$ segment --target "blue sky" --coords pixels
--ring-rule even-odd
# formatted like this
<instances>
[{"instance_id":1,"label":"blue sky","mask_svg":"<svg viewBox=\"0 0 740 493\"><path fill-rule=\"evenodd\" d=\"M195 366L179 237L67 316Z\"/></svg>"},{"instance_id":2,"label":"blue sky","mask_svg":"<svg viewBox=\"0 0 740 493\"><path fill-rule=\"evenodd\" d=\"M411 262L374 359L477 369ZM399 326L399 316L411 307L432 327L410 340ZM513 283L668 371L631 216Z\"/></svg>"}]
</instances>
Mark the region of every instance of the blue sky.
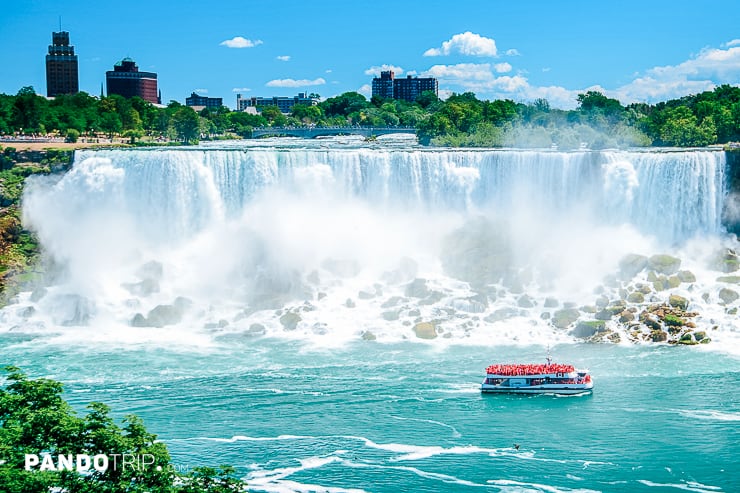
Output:
<instances>
[{"instance_id":1,"label":"blue sky","mask_svg":"<svg viewBox=\"0 0 740 493\"><path fill-rule=\"evenodd\" d=\"M226 106L235 107L237 92L247 96L291 96L307 90L327 98L351 90L370 96L370 80L383 66L396 68L396 75L437 76L442 97L453 92L473 91L482 99L510 98L522 102L545 96L556 107L574 108L576 94L588 89L599 90L626 103L634 101L656 102L707 90L724 83L740 84L740 0L683 1L679 0L560 0L402 1L316 0L312 1L236 0L206 2L125 0L120 2L71 0L11 0L4 3L0 26L0 93L13 94L28 84L45 95L45 56L52 32L58 30L60 16L79 57L80 89L98 96L106 71L125 56L133 58L141 70L157 72L164 104L173 99L182 102L192 92L224 99Z\"/></svg>"}]
</instances>

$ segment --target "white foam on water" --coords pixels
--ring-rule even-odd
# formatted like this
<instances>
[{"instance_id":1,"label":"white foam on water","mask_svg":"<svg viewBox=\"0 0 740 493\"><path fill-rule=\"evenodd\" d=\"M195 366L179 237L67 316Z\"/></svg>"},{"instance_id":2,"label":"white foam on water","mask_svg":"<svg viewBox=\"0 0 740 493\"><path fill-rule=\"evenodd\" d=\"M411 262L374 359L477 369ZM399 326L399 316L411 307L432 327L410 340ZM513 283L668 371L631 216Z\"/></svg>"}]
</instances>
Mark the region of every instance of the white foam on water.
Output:
<instances>
[{"instance_id":1,"label":"white foam on water","mask_svg":"<svg viewBox=\"0 0 740 493\"><path fill-rule=\"evenodd\" d=\"M701 493L707 493L719 491L722 491L722 488L710 485L706 485L696 482L668 483L659 483L647 480L636 480L640 483L650 487L676 489Z\"/></svg>"}]
</instances>

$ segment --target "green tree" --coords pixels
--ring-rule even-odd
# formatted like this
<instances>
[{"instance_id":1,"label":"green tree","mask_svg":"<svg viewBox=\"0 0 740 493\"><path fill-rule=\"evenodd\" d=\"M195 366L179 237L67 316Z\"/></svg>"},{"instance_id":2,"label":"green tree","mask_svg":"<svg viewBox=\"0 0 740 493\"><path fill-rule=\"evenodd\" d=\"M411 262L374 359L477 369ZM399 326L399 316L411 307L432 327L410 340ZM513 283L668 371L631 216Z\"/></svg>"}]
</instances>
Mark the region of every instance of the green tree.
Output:
<instances>
[{"instance_id":1,"label":"green tree","mask_svg":"<svg viewBox=\"0 0 740 493\"><path fill-rule=\"evenodd\" d=\"M6 367L6 383L0 389L0 458L0 489L5 493L47 493L51 491L61 491L83 493L233 493L244 490L246 485L234 477L235 469L222 465L218 470L207 467L196 468L188 475L180 476L173 472L167 447L145 428L140 418L134 415L126 416L120 428L110 416L110 409L102 403L91 403L85 416L79 417L62 397L63 386L58 382L46 379L30 379L16 367ZM106 455L109 459L108 468L102 471L92 469L83 474L73 470L42 470L38 468L25 469L26 454L37 455L48 454L55 459L61 454ZM123 453L146 459L125 468L119 460Z\"/></svg>"},{"instance_id":2,"label":"green tree","mask_svg":"<svg viewBox=\"0 0 740 493\"><path fill-rule=\"evenodd\" d=\"M198 140L200 125L200 120L198 115L192 108L185 106L178 106L175 110L172 116L172 124L178 139L182 142L188 144Z\"/></svg>"}]
</instances>

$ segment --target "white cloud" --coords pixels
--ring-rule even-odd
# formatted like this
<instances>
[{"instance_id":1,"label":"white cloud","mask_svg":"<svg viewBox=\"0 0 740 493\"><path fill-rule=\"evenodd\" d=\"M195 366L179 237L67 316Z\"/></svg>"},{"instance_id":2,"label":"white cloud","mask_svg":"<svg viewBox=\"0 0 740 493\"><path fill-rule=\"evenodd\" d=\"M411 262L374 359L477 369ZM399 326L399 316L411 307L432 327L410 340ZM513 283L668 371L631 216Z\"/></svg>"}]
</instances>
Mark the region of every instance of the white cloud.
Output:
<instances>
[{"instance_id":1,"label":"white cloud","mask_svg":"<svg viewBox=\"0 0 740 493\"><path fill-rule=\"evenodd\" d=\"M198 88L194 90L195 93L202 94L206 94L208 93L208 89L202 88Z\"/></svg>"},{"instance_id":2,"label":"white cloud","mask_svg":"<svg viewBox=\"0 0 740 493\"><path fill-rule=\"evenodd\" d=\"M616 97L624 103L639 101L654 102L672 99L712 89L721 84L737 84L740 76L740 40L734 40L725 45L728 49L705 48L696 55L678 65L654 67L641 76L636 77L633 81L611 92L612 97Z\"/></svg>"},{"instance_id":3,"label":"white cloud","mask_svg":"<svg viewBox=\"0 0 740 493\"><path fill-rule=\"evenodd\" d=\"M542 70L543 74L544 73L551 71L551 68L549 67L543 67Z\"/></svg>"},{"instance_id":4,"label":"white cloud","mask_svg":"<svg viewBox=\"0 0 740 493\"><path fill-rule=\"evenodd\" d=\"M323 85L327 83L324 78L318 78L313 80L303 79L298 80L287 78L289 79L280 79L272 80L266 83L266 86L271 87L289 87L291 88L308 86Z\"/></svg>"},{"instance_id":5,"label":"white cloud","mask_svg":"<svg viewBox=\"0 0 740 493\"><path fill-rule=\"evenodd\" d=\"M332 73L332 70L331 69L327 69L326 71L325 69L325 73L330 74L328 73Z\"/></svg>"},{"instance_id":6,"label":"white cloud","mask_svg":"<svg viewBox=\"0 0 740 493\"><path fill-rule=\"evenodd\" d=\"M464 55L497 57L497 49L494 39L483 37L477 34L467 31L468 32L453 35L451 39L442 43L441 48L431 48L424 52L423 56L435 56L448 55L456 52Z\"/></svg>"},{"instance_id":7,"label":"white cloud","mask_svg":"<svg viewBox=\"0 0 740 493\"><path fill-rule=\"evenodd\" d=\"M370 75L374 76L379 77L381 71L393 71L395 75L401 75L404 71L402 68L397 66L384 64L380 66L373 66L364 71L365 75Z\"/></svg>"},{"instance_id":8,"label":"white cloud","mask_svg":"<svg viewBox=\"0 0 740 493\"><path fill-rule=\"evenodd\" d=\"M371 87L369 84L365 84L358 88L356 92L357 92L363 95L368 98L370 98L372 92Z\"/></svg>"},{"instance_id":9,"label":"white cloud","mask_svg":"<svg viewBox=\"0 0 740 493\"><path fill-rule=\"evenodd\" d=\"M225 46L229 48L249 48L257 46L264 43L260 40L255 40L253 41L240 36L235 37L224 41L219 44Z\"/></svg>"},{"instance_id":10,"label":"white cloud","mask_svg":"<svg viewBox=\"0 0 740 493\"><path fill-rule=\"evenodd\" d=\"M504 62L505 63L499 63L494 66L496 72L501 73L507 73L511 71L512 69L512 65L508 63Z\"/></svg>"},{"instance_id":11,"label":"white cloud","mask_svg":"<svg viewBox=\"0 0 740 493\"><path fill-rule=\"evenodd\" d=\"M521 53L516 49L510 49L505 52L505 54L508 56L521 56Z\"/></svg>"},{"instance_id":12,"label":"white cloud","mask_svg":"<svg viewBox=\"0 0 740 493\"><path fill-rule=\"evenodd\" d=\"M721 46L725 47L731 47L740 45L740 39L734 39L730 41Z\"/></svg>"},{"instance_id":13,"label":"white cloud","mask_svg":"<svg viewBox=\"0 0 740 493\"><path fill-rule=\"evenodd\" d=\"M239 88L236 87L232 89L232 92L239 93L243 92L247 92L251 91L251 89L247 87L243 87Z\"/></svg>"},{"instance_id":14,"label":"white cloud","mask_svg":"<svg viewBox=\"0 0 740 493\"><path fill-rule=\"evenodd\" d=\"M291 57L292 56L287 55L283 55L281 56L277 56L276 59L285 62L290 61Z\"/></svg>"},{"instance_id":15,"label":"white cloud","mask_svg":"<svg viewBox=\"0 0 740 493\"><path fill-rule=\"evenodd\" d=\"M419 73L417 71L413 70L406 72L406 75L409 76L415 76Z\"/></svg>"}]
</instances>

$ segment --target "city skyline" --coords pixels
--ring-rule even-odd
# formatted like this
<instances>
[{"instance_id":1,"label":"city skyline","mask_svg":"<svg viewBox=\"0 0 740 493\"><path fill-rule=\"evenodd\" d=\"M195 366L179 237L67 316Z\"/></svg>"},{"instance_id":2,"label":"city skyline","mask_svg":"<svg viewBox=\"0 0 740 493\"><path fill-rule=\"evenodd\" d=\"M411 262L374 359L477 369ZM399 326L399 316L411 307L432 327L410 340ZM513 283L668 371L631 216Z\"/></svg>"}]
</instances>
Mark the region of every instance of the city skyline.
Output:
<instances>
[{"instance_id":1,"label":"city skyline","mask_svg":"<svg viewBox=\"0 0 740 493\"><path fill-rule=\"evenodd\" d=\"M126 56L136 60L142 71L157 72L164 105L173 99L182 103L191 93L222 98L227 106L235 108L237 92L247 97L293 96L299 92L317 92L324 98L355 90L370 98L372 79L383 70L393 70L397 76L437 77L441 97L457 92L473 91L482 99L510 99L527 102L543 96L555 107L573 108L577 93L596 89L625 103L636 101L657 102L699 92L727 83L737 85L740 78L740 35L733 24L740 10L735 1L719 0L704 2L692 9L666 1L644 2L628 1L615 4L574 1L565 6L543 1L511 2L471 1L454 3L431 0L422 5L402 5L383 0L363 4L320 0L309 5L292 1L223 1L207 9L193 2L131 2L122 10L88 1L70 0L61 13L58 3L44 0L9 4L0 23L0 42L14 48L0 53L0 93L13 94L29 84L41 95L46 87L44 60L51 33L61 29L69 32L79 59L79 89L97 96L107 70Z\"/></svg>"}]
</instances>

